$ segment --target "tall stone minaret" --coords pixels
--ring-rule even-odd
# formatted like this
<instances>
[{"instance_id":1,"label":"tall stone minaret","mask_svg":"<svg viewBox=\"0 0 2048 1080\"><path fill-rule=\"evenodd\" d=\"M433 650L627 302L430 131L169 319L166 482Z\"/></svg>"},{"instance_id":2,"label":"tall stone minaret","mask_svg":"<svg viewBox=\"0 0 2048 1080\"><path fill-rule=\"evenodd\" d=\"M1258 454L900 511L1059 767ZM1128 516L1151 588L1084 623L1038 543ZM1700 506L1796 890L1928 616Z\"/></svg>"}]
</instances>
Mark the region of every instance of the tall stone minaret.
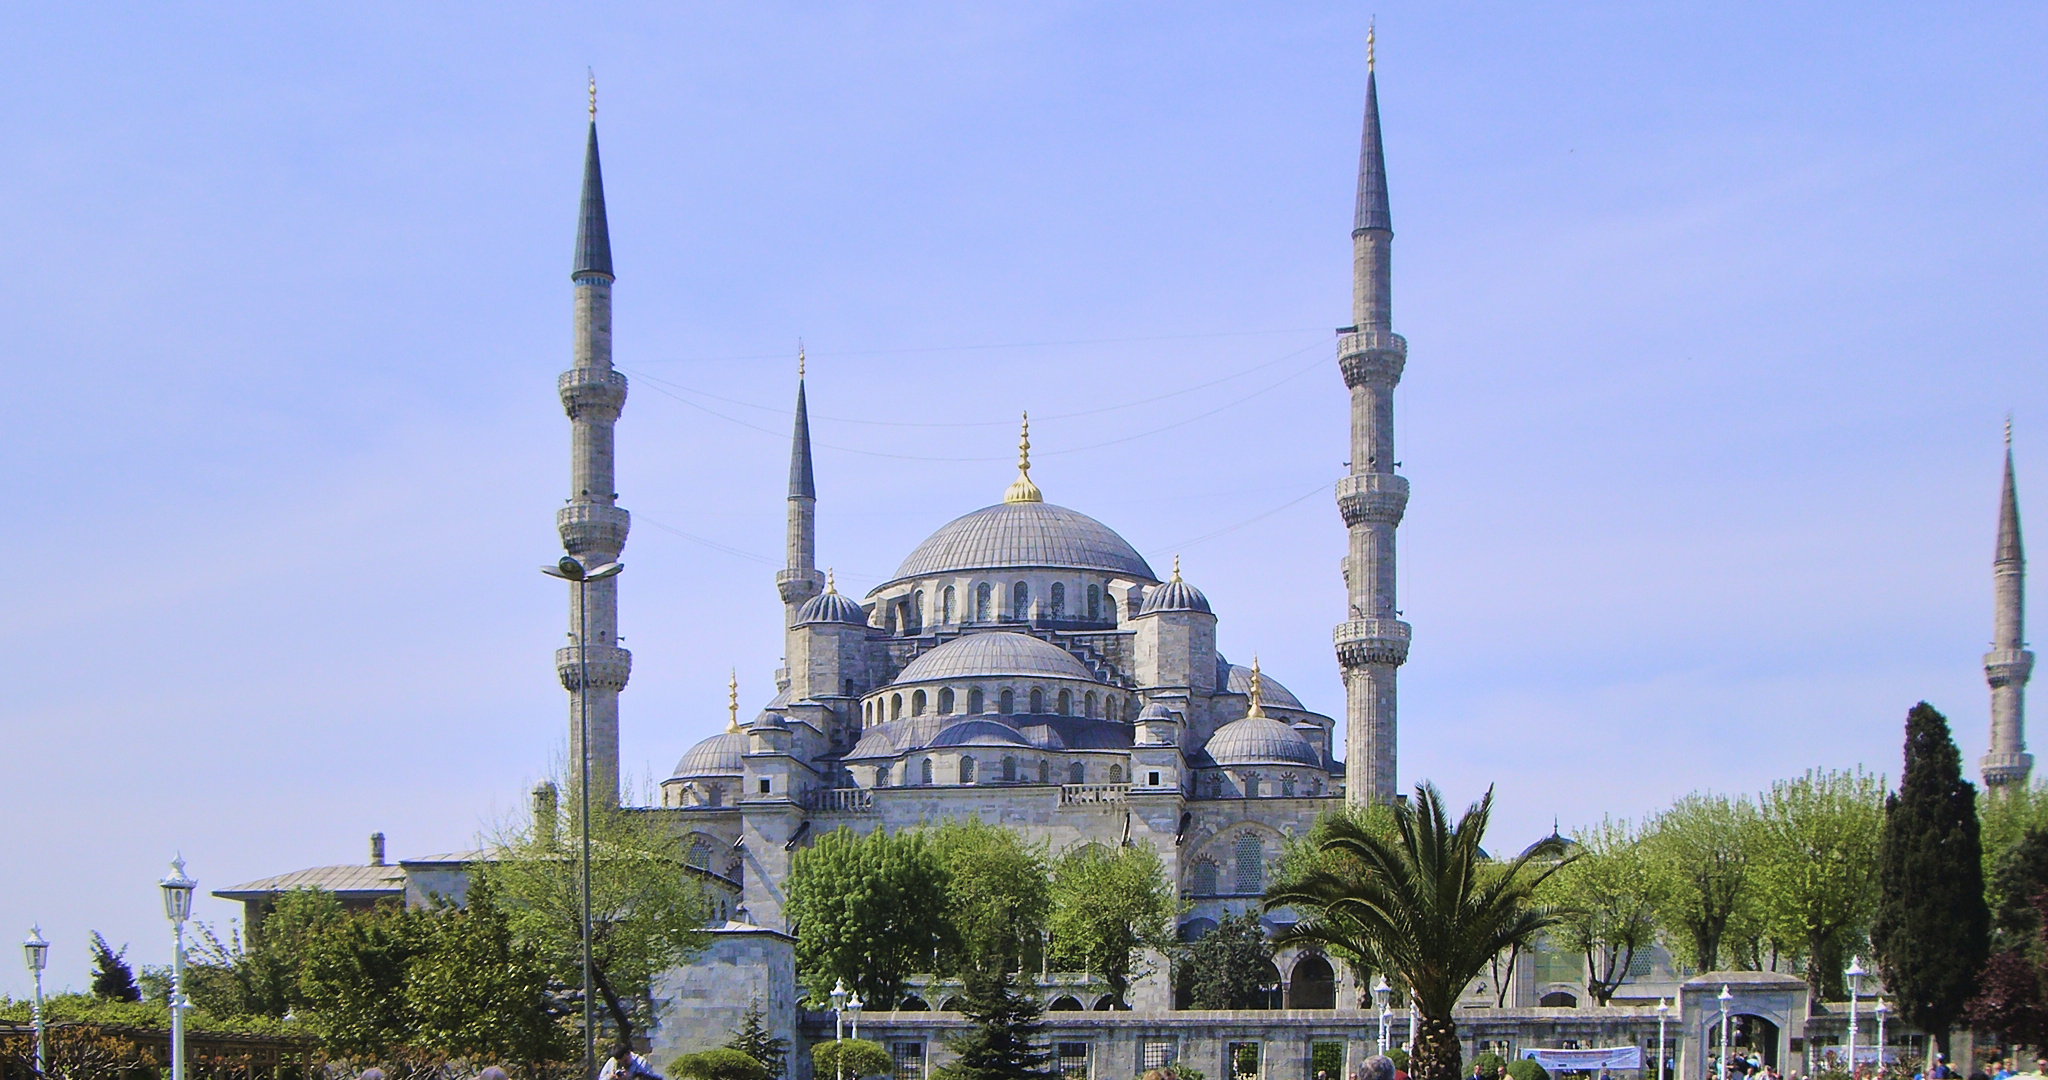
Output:
<instances>
[{"instance_id":1,"label":"tall stone minaret","mask_svg":"<svg viewBox=\"0 0 2048 1080\"><path fill-rule=\"evenodd\" d=\"M611 290L614 279L599 159L594 84L573 270L575 322L573 366L558 378L559 393L572 427L572 478L570 499L556 514L565 551L592 567L617 560L628 535L630 515L616 504L613 430L627 396L627 378L612 368ZM556 652L557 673L570 693L570 752L580 745L584 698L588 698L591 798L617 801L619 789L618 696L630 676L630 653L617 645L617 577L569 589L571 646ZM584 624L578 597L587 592L589 642L574 641ZM589 685L581 684L577 644L586 645Z\"/></svg>"},{"instance_id":2,"label":"tall stone minaret","mask_svg":"<svg viewBox=\"0 0 2048 1080\"><path fill-rule=\"evenodd\" d=\"M786 610L785 627L794 627L802 604L822 593L825 578L816 570L816 497L804 381L804 357L799 349L799 384L796 403L787 499L786 568L776 573L777 588Z\"/></svg>"},{"instance_id":3,"label":"tall stone minaret","mask_svg":"<svg viewBox=\"0 0 2048 1080\"><path fill-rule=\"evenodd\" d=\"M1335 645L1346 686L1346 802L1354 804L1391 802L1396 796L1397 670L1407 659L1411 630L1396 608L1396 531L1408 502L1409 482L1394 472L1393 392L1405 368L1407 344L1391 327L1391 225L1374 70L1374 32L1368 31L1368 79L1354 227L1354 325L1340 332L1338 363L1351 396L1351 473L1337 483L1337 501L1350 536L1344 565L1349 605L1348 620L1335 628Z\"/></svg>"},{"instance_id":4,"label":"tall stone minaret","mask_svg":"<svg viewBox=\"0 0 2048 1080\"><path fill-rule=\"evenodd\" d=\"M1993 795L2008 785L2025 786L2034 760L2025 750L2024 719L2024 690L2030 676L2035 655L2024 647L2024 590L2025 562L2020 529L2010 427L2007 423L2005 464L1994 566L1994 632L1991 650L1983 659L1991 694L1990 751L1981 760L1982 780Z\"/></svg>"}]
</instances>

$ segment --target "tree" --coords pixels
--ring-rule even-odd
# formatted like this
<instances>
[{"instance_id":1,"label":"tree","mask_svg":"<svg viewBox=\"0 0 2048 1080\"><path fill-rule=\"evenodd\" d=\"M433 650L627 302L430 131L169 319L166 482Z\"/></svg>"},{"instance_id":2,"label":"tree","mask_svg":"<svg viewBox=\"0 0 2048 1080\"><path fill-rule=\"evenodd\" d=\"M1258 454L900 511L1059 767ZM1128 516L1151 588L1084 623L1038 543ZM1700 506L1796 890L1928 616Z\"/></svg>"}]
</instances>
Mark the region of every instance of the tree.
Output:
<instances>
[{"instance_id":1,"label":"tree","mask_svg":"<svg viewBox=\"0 0 2048 1080\"><path fill-rule=\"evenodd\" d=\"M1185 993L1191 1009L1259 1009L1267 1007L1273 951L1267 939L1266 928L1255 913L1249 911L1235 915L1225 915L1214 929L1195 942L1181 947L1176 968L1178 989Z\"/></svg>"},{"instance_id":2,"label":"tree","mask_svg":"<svg viewBox=\"0 0 2048 1080\"><path fill-rule=\"evenodd\" d=\"M1984 871L1987 881L1991 879L2000 859L2032 829L2048 830L2048 783L2037 782L2029 786L2008 785L1978 802L1980 821L1980 840L1984 854Z\"/></svg>"},{"instance_id":3,"label":"tree","mask_svg":"<svg viewBox=\"0 0 2048 1080\"><path fill-rule=\"evenodd\" d=\"M1027 950L1043 933L1050 904L1049 870L1043 845L1028 845L1016 830L969 819L947 822L932 832L932 847L945 874L946 918L952 930L941 968L948 974L1019 968Z\"/></svg>"},{"instance_id":4,"label":"tree","mask_svg":"<svg viewBox=\"0 0 2048 1080\"><path fill-rule=\"evenodd\" d=\"M1839 1000L1850 947L1866 925L1873 903L1883 790L1880 778L1859 771L1843 772L1810 770L1800 778L1775 782L1759 806L1756 846L1756 867L1761 909L1776 934L1802 942L1809 991L1814 1001Z\"/></svg>"},{"instance_id":5,"label":"tree","mask_svg":"<svg viewBox=\"0 0 2048 1080\"><path fill-rule=\"evenodd\" d=\"M132 969L125 961L125 945L119 952L113 949L102 935L95 931L92 935L91 953L93 966L91 992L93 996L102 1000L121 1002L140 1002L141 992L135 981Z\"/></svg>"},{"instance_id":6,"label":"tree","mask_svg":"<svg viewBox=\"0 0 2048 1080\"><path fill-rule=\"evenodd\" d=\"M1151 972L1139 969L1136 955L1140 949L1167 949L1172 943L1172 921L1178 910L1159 855L1150 845L1142 842L1113 850L1098 844L1081 845L1058 858L1052 881L1050 925L1053 957L1065 970L1082 969L1106 980L1115 1008L1128 1008L1128 988L1133 981Z\"/></svg>"},{"instance_id":7,"label":"tree","mask_svg":"<svg viewBox=\"0 0 2048 1080\"><path fill-rule=\"evenodd\" d=\"M1284 845L1275 880L1282 884L1294 882L1317 870L1341 874L1356 874L1364 865L1341 849L1326 850L1324 844L1333 826L1339 823L1393 840L1398 834L1390 808L1380 803L1362 806L1345 806L1322 815L1300 836L1289 838ZM1376 970L1370 958L1358 955L1341 946L1331 946L1326 951L1329 956L1346 964L1352 972L1359 995L1358 1008L1372 1008L1370 992ZM1489 963L1504 998L1518 950L1510 949L1504 961L1498 955Z\"/></svg>"},{"instance_id":8,"label":"tree","mask_svg":"<svg viewBox=\"0 0 2048 1080\"><path fill-rule=\"evenodd\" d=\"M1042 1007L1036 999L1017 993L1010 972L999 966L993 970L975 969L966 976L960 1009L975 1025L967 1031L944 1041L956 1055L955 1061L934 1071L933 1080L1046 1080L1056 1073L1046 1068L1052 1054L1035 1040L1042 1029Z\"/></svg>"},{"instance_id":9,"label":"tree","mask_svg":"<svg viewBox=\"0 0 2048 1080\"><path fill-rule=\"evenodd\" d=\"M1756 807L1746 799L1708 793L1695 793L1684 797L1650 822L1642 843L1658 877L1657 918L1679 960L1703 972L1721 968L1721 942L1731 922L1739 919L1749 883Z\"/></svg>"},{"instance_id":10,"label":"tree","mask_svg":"<svg viewBox=\"0 0 2048 1080\"><path fill-rule=\"evenodd\" d=\"M2048 959L2041 955L2039 936L2041 922L2034 901L2048 886L2048 828L2028 827L2019 839L2007 847L1996 859L1987 882L1986 896L1991 918L1992 948L1999 951L2022 951L2039 961Z\"/></svg>"},{"instance_id":11,"label":"tree","mask_svg":"<svg viewBox=\"0 0 2048 1080\"><path fill-rule=\"evenodd\" d=\"M1973 1031L1991 1034L2004 1044L2038 1046L2048 1043L2048 1013L2043 1009L2039 966L2018 950L2008 950L1993 954L1978 977L1978 992L1962 1013Z\"/></svg>"},{"instance_id":12,"label":"tree","mask_svg":"<svg viewBox=\"0 0 2048 1080\"><path fill-rule=\"evenodd\" d=\"M1391 807L1397 835L1390 840L1342 819L1331 824L1325 847L1356 857L1354 871L1314 871L1295 882L1275 886L1265 897L1267 910L1293 906L1305 916L1279 940L1340 946L1372 959L1390 979L1399 979L1419 1017L1419 1034L1410 1071L1419 1080L1460 1080L1461 1052L1454 1015L1458 998L1493 956L1558 924L1559 914L1535 901L1535 892L1568 858L1548 868L1532 867L1532 860L1557 856L1555 846L1542 842L1508 863L1486 861L1480 846L1490 815L1492 791L1465 811L1455 828L1450 824L1441 793L1431 784L1418 786L1415 801Z\"/></svg>"},{"instance_id":13,"label":"tree","mask_svg":"<svg viewBox=\"0 0 2048 1080\"><path fill-rule=\"evenodd\" d=\"M369 912L353 914L326 925L308 939L300 980L309 1025L328 1051L350 1056L377 1055L407 1042L418 1018L406 990L408 965L428 946L426 915L387 904Z\"/></svg>"},{"instance_id":14,"label":"tree","mask_svg":"<svg viewBox=\"0 0 2048 1080\"><path fill-rule=\"evenodd\" d=\"M891 835L879 829L860 837L844 826L820 836L812 847L795 853L788 882L786 912L797 928L796 956L799 980L814 1000L821 1000L841 981L877 1008L888 1007L900 1000L903 980L915 971L930 970L936 957L951 944L947 912L946 876L925 830L913 830Z\"/></svg>"},{"instance_id":15,"label":"tree","mask_svg":"<svg viewBox=\"0 0 2048 1080\"><path fill-rule=\"evenodd\" d=\"M1647 951L1655 941L1656 928L1653 913L1658 902L1657 875L1643 849L1641 834L1627 822L1610 819L1577 834L1578 856L1549 881L1545 898L1557 908L1562 918L1555 936L1561 945L1584 956L1587 992L1601 1005L1607 1005L1628 974L1636 956Z\"/></svg>"},{"instance_id":16,"label":"tree","mask_svg":"<svg viewBox=\"0 0 2048 1080\"><path fill-rule=\"evenodd\" d=\"M1898 791L1886 799L1879 863L1879 897L1871 935L1880 970L1904 1020L1935 1035L1942 1052L1949 1051L1949 1032L1974 990L1972 983L1987 958L1989 913L1985 903L1981 847L1974 786L1962 778L1959 757L1944 716L1922 701L1909 712L1906 727L1905 764Z\"/></svg>"},{"instance_id":17,"label":"tree","mask_svg":"<svg viewBox=\"0 0 2048 1080\"><path fill-rule=\"evenodd\" d=\"M632 809L599 805L592 807L590 877L592 987L612 1025L617 1046L628 1046L634 1032L652 1020L648 990L654 975L684 962L704 946L703 926L710 910L704 891L677 851L678 840L654 817ZM554 822L510 828L492 845L492 858L471 866L471 882L486 881L504 908L513 943L566 985L581 986L581 863L579 846L569 841L579 836L579 822L571 815L578 799L564 799Z\"/></svg>"},{"instance_id":18,"label":"tree","mask_svg":"<svg viewBox=\"0 0 2048 1080\"><path fill-rule=\"evenodd\" d=\"M762 1066L766 1080L780 1080L786 1071L789 1040L770 1035L765 1027L760 1003L757 999L750 1001L732 1040L725 1044L726 1048L747 1054Z\"/></svg>"},{"instance_id":19,"label":"tree","mask_svg":"<svg viewBox=\"0 0 2048 1080\"><path fill-rule=\"evenodd\" d=\"M764 1065L752 1055L730 1047L720 1047L700 1052L680 1055L671 1062L670 1071L691 1080L769 1080L770 1075Z\"/></svg>"},{"instance_id":20,"label":"tree","mask_svg":"<svg viewBox=\"0 0 2048 1080\"><path fill-rule=\"evenodd\" d=\"M893 1059L884 1047L874 1041L858 1039L845 1039L815 1044L812 1048L814 1077L838 1080L851 1080L855 1078L893 1074L895 1066Z\"/></svg>"},{"instance_id":21,"label":"tree","mask_svg":"<svg viewBox=\"0 0 2048 1080\"><path fill-rule=\"evenodd\" d=\"M294 889L281 894L261 923L247 934L232 933L224 942L210 926L200 923L188 957L185 983L188 995L199 1009L216 1016L261 1016L279 1018L307 1005L300 978L310 940L346 918L340 902L332 893L316 889Z\"/></svg>"},{"instance_id":22,"label":"tree","mask_svg":"<svg viewBox=\"0 0 2048 1080\"><path fill-rule=\"evenodd\" d=\"M404 992L415 1026L406 1041L420 1047L467 1059L503 1059L531 1065L565 1060L574 1054L558 1009L550 1005L548 965L521 948L495 884L487 875L473 880L460 907L444 904L431 909L422 926L424 941L405 969Z\"/></svg>"}]
</instances>

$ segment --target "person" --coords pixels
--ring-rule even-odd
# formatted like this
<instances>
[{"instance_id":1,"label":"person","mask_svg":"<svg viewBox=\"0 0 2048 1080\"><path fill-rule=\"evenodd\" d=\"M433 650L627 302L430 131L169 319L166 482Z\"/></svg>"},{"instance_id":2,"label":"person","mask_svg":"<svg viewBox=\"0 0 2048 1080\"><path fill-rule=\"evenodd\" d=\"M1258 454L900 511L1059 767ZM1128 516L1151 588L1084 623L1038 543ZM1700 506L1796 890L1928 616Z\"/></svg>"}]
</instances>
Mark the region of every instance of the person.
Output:
<instances>
[{"instance_id":1,"label":"person","mask_svg":"<svg viewBox=\"0 0 2048 1080\"><path fill-rule=\"evenodd\" d=\"M605 1063L599 1074L599 1080L624 1080L628 1078L643 1078L647 1080L665 1080L644 1057L635 1053L627 1046L621 1045Z\"/></svg>"},{"instance_id":2,"label":"person","mask_svg":"<svg viewBox=\"0 0 2048 1080\"><path fill-rule=\"evenodd\" d=\"M1482 1065L1475 1059L1472 1066L1472 1072L1469 1080L1487 1080L1483 1071Z\"/></svg>"},{"instance_id":3,"label":"person","mask_svg":"<svg viewBox=\"0 0 2048 1080\"><path fill-rule=\"evenodd\" d=\"M1395 1080L1396 1072L1393 1060L1385 1055L1379 1054L1366 1059L1362 1065L1356 1080Z\"/></svg>"},{"instance_id":4,"label":"person","mask_svg":"<svg viewBox=\"0 0 2048 1080\"><path fill-rule=\"evenodd\" d=\"M501 1067L493 1065L488 1067L478 1074L477 1080L510 1080L507 1074Z\"/></svg>"}]
</instances>

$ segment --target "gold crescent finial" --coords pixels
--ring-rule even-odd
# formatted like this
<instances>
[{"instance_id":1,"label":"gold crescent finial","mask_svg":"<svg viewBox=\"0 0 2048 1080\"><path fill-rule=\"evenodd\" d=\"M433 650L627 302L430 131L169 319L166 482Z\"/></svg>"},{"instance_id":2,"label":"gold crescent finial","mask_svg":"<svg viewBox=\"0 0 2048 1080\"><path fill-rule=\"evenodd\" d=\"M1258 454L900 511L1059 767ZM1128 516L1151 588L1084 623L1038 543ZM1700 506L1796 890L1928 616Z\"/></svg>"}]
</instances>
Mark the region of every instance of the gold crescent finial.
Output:
<instances>
[{"instance_id":1,"label":"gold crescent finial","mask_svg":"<svg viewBox=\"0 0 2048 1080\"><path fill-rule=\"evenodd\" d=\"M1376 15L1369 23L1367 42L1368 50L1368 69L1369 73L1373 72L1375 65L1376 21Z\"/></svg>"},{"instance_id":2,"label":"gold crescent finial","mask_svg":"<svg viewBox=\"0 0 2048 1080\"><path fill-rule=\"evenodd\" d=\"M1019 475L1005 493L1004 503L1037 503L1043 501L1042 493L1029 476L1030 461L1029 454L1030 449L1028 415L1028 410L1023 413L1019 450Z\"/></svg>"},{"instance_id":3,"label":"gold crescent finial","mask_svg":"<svg viewBox=\"0 0 2048 1080\"><path fill-rule=\"evenodd\" d=\"M827 578L827 593L836 593L836 584L833 569L828 567Z\"/></svg>"},{"instance_id":4,"label":"gold crescent finial","mask_svg":"<svg viewBox=\"0 0 2048 1080\"><path fill-rule=\"evenodd\" d=\"M2004 433L2004 437L2006 450L2010 453L2013 441L2013 420L2012 413L2009 411L2005 420Z\"/></svg>"},{"instance_id":5,"label":"gold crescent finial","mask_svg":"<svg viewBox=\"0 0 2048 1080\"><path fill-rule=\"evenodd\" d=\"M1175 554L1172 573L1172 582L1181 582L1180 556Z\"/></svg>"},{"instance_id":6,"label":"gold crescent finial","mask_svg":"<svg viewBox=\"0 0 2048 1080\"><path fill-rule=\"evenodd\" d=\"M1248 717L1263 717L1262 698L1262 684L1260 662L1255 653L1248 692L1249 700Z\"/></svg>"},{"instance_id":7,"label":"gold crescent finial","mask_svg":"<svg viewBox=\"0 0 2048 1080\"><path fill-rule=\"evenodd\" d=\"M588 91L588 106L590 119L594 123L597 113L597 92L593 69L587 69L589 74Z\"/></svg>"},{"instance_id":8,"label":"gold crescent finial","mask_svg":"<svg viewBox=\"0 0 2048 1080\"><path fill-rule=\"evenodd\" d=\"M805 377L806 361L805 349L801 338L799 340L799 377L801 381Z\"/></svg>"},{"instance_id":9,"label":"gold crescent finial","mask_svg":"<svg viewBox=\"0 0 2048 1080\"><path fill-rule=\"evenodd\" d=\"M737 721L738 705L736 667L731 673L729 680L729 722L727 732L732 733L739 733L741 729Z\"/></svg>"}]
</instances>

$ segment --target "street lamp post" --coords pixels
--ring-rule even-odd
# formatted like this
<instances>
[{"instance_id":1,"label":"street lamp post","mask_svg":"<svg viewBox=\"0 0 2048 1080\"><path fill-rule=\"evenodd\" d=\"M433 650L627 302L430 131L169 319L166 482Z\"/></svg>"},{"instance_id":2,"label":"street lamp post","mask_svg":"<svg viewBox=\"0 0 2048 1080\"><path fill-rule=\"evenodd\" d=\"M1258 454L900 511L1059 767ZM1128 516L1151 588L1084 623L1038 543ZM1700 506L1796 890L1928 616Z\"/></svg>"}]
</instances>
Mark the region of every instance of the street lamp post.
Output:
<instances>
[{"instance_id":1,"label":"street lamp post","mask_svg":"<svg viewBox=\"0 0 2048 1080\"><path fill-rule=\"evenodd\" d=\"M46 1033L42 1009L43 1005L43 972L46 968L49 942L43 938L38 925L33 927L30 935L23 943L25 960L34 977L34 1000L32 1018L35 1042L34 1051L35 1070L38 1076L45 1075L47 1070L45 1045Z\"/></svg>"},{"instance_id":2,"label":"street lamp post","mask_svg":"<svg viewBox=\"0 0 2048 1080\"><path fill-rule=\"evenodd\" d=\"M1884 1069L1885 1035L1885 1026L1886 1004L1881 998L1874 1001L1874 1010L1876 1021L1876 1068L1881 1076Z\"/></svg>"},{"instance_id":3,"label":"street lamp post","mask_svg":"<svg viewBox=\"0 0 2048 1080\"><path fill-rule=\"evenodd\" d=\"M165 912L174 927L174 947L171 989L170 993L172 1080L186 1080L184 1013L188 1005L183 990L183 980L185 965L184 924L191 916L192 902L197 883L186 875L182 855L171 863L173 873L159 881Z\"/></svg>"},{"instance_id":4,"label":"street lamp post","mask_svg":"<svg viewBox=\"0 0 2048 1080\"><path fill-rule=\"evenodd\" d=\"M850 1015L851 1038L859 1040L859 1020L863 1007L863 1003L857 992L849 994L845 1006Z\"/></svg>"},{"instance_id":5,"label":"street lamp post","mask_svg":"<svg viewBox=\"0 0 2048 1080\"><path fill-rule=\"evenodd\" d=\"M594 1007L591 990L593 986L590 867L590 758L588 728L589 687L587 642L588 630L587 584L614 576L623 569L622 563L612 562L588 569L573 556L563 556L555 566L541 568L544 573L576 584L579 627L576 637L578 673L580 796L581 880L581 954L585 1079L594 1080L597 1073L595 1048Z\"/></svg>"},{"instance_id":6,"label":"street lamp post","mask_svg":"<svg viewBox=\"0 0 2048 1080\"><path fill-rule=\"evenodd\" d=\"M829 993L835 1018L835 1041L843 1041L845 1037L845 1026L843 1012L846 1006L848 992L842 979L836 981L834 989Z\"/></svg>"},{"instance_id":7,"label":"street lamp post","mask_svg":"<svg viewBox=\"0 0 2048 1080\"><path fill-rule=\"evenodd\" d=\"M1849 1074L1852 1079L1856 1076L1856 1062L1858 1031L1858 1010L1861 980L1868 973L1860 966L1860 957L1852 957L1851 966L1844 972L1850 993L1850 1009L1848 1021L1848 1066Z\"/></svg>"},{"instance_id":8,"label":"street lamp post","mask_svg":"<svg viewBox=\"0 0 2048 1080\"><path fill-rule=\"evenodd\" d=\"M1721 1007L1720 1036L1720 1050L1718 1068L1720 1080L1727 1080L1728 1066L1728 1058L1730 1050L1730 1006L1733 996L1725 983L1718 997Z\"/></svg>"},{"instance_id":9,"label":"street lamp post","mask_svg":"<svg viewBox=\"0 0 2048 1080\"><path fill-rule=\"evenodd\" d=\"M1387 1054L1391 1011L1390 1005L1392 990L1382 973L1372 990L1377 1006L1378 1032L1377 1053L1383 1055Z\"/></svg>"},{"instance_id":10,"label":"street lamp post","mask_svg":"<svg viewBox=\"0 0 2048 1080\"><path fill-rule=\"evenodd\" d=\"M1657 1008L1658 1019L1657 1074L1657 1080L1666 1080L1667 1069L1666 1052L1666 1025L1670 1007L1666 999L1660 998Z\"/></svg>"}]
</instances>

